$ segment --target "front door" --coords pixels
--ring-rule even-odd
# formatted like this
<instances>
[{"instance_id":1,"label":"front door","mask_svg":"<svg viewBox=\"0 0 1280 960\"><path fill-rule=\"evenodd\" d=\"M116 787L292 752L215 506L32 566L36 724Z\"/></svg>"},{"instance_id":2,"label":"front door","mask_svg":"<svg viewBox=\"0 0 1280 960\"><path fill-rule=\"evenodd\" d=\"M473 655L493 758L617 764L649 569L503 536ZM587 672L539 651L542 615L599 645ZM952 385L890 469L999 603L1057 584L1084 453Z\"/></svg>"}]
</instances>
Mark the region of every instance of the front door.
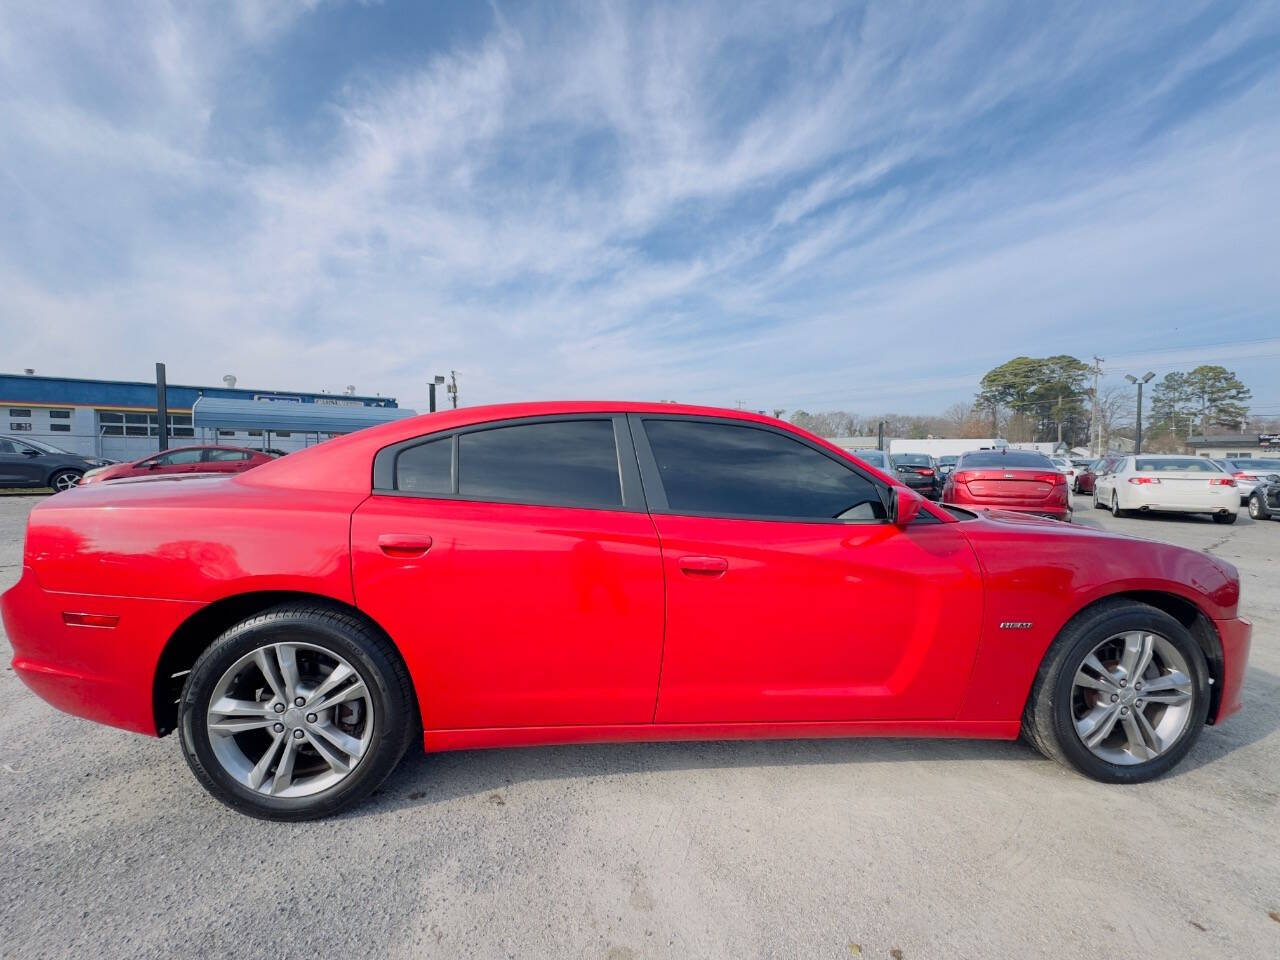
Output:
<instances>
[{"instance_id":1,"label":"front door","mask_svg":"<svg viewBox=\"0 0 1280 960\"><path fill-rule=\"evenodd\" d=\"M351 526L355 601L395 637L416 680L424 725L427 730L652 722L661 658L663 623L663 575L656 532L644 507L624 416L510 421L443 436L431 435L380 452L375 465L374 494L356 510Z\"/></svg>"},{"instance_id":2,"label":"front door","mask_svg":"<svg viewBox=\"0 0 1280 960\"><path fill-rule=\"evenodd\" d=\"M882 487L845 458L779 430L725 421L652 417L632 418L645 485L663 549L668 613L657 722L803 722L948 718L957 715L977 648L982 610L982 582L975 555L956 525L926 515L904 530L887 521Z\"/></svg>"},{"instance_id":3,"label":"front door","mask_svg":"<svg viewBox=\"0 0 1280 960\"><path fill-rule=\"evenodd\" d=\"M37 449L19 441L0 437L0 487L9 486L35 486L43 484L47 470L40 453Z\"/></svg>"}]
</instances>

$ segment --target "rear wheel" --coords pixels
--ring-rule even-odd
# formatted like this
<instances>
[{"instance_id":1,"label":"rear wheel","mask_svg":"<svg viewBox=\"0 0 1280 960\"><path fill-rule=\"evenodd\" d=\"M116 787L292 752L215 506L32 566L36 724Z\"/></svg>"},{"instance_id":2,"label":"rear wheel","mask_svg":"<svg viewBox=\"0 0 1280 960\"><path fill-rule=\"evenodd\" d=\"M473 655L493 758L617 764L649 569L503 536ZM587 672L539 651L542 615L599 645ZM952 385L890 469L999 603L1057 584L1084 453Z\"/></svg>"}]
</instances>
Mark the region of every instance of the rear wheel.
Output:
<instances>
[{"instance_id":1,"label":"rear wheel","mask_svg":"<svg viewBox=\"0 0 1280 960\"><path fill-rule=\"evenodd\" d=\"M73 469L64 469L56 472L50 477L49 486L57 492L68 490L78 485L83 475L81 472Z\"/></svg>"},{"instance_id":2,"label":"rear wheel","mask_svg":"<svg viewBox=\"0 0 1280 960\"><path fill-rule=\"evenodd\" d=\"M1113 490L1111 501L1111 505L1110 509L1113 516L1118 518L1126 515L1128 511L1120 509L1118 502L1118 496Z\"/></svg>"},{"instance_id":3,"label":"rear wheel","mask_svg":"<svg viewBox=\"0 0 1280 960\"><path fill-rule=\"evenodd\" d=\"M404 753L417 723L408 673L388 640L361 620L346 613L318 606L285 605L268 610L229 629L198 659L186 681L180 705L179 730L185 757L197 778L213 796L237 811L264 819L305 820L331 815L364 799L386 779Z\"/></svg>"},{"instance_id":4,"label":"rear wheel","mask_svg":"<svg viewBox=\"0 0 1280 960\"><path fill-rule=\"evenodd\" d=\"M1213 522L1221 524L1232 524L1236 522L1237 516L1236 510L1224 513L1217 513L1213 514Z\"/></svg>"},{"instance_id":5,"label":"rear wheel","mask_svg":"<svg viewBox=\"0 0 1280 960\"><path fill-rule=\"evenodd\" d=\"M1023 718L1023 734L1043 753L1099 781L1134 784L1161 776L1178 763L1193 746L1205 723L1209 707L1209 678L1203 651L1185 627L1163 611L1138 602L1117 600L1100 604L1074 619L1052 644L1037 675Z\"/></svg>"}]
</instances>

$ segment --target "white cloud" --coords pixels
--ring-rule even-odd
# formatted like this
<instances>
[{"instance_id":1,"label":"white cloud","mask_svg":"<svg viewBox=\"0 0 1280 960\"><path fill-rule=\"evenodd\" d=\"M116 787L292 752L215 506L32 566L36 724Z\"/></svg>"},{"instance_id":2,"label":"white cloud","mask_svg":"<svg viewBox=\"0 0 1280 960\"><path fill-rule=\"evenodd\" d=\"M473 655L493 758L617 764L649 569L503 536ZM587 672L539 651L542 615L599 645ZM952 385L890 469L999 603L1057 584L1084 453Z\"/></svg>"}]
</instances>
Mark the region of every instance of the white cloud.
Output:
<instances>
[{"instance_id":1,"label":"white cloud","mask_svg":"<svg viewBox=\"0 0 1280 960\"><path fill-rule=\"evenodd\" d=\"M1012 24L990 12L872 6L858 22L832 21L833 8L813 3L782 13L776 5L589 7L572 16L499 10L490 32L389 69L375 58L345 74L326 103L289 103L258 136L271 148L238 155L214 135L233 108L226 93L301 27L321 28L331 5L242 1L224 18L157 3L0 15L0 81L12 94L0 99L2 212L11 212L26 242L0 241L0 326L14 366L75 375L142 376L153 359L168 359L174 380L213 382L228 371L250 385L376 389L420 405L426 375L457 367L467 401L605 395L786 406L930 409L970 392L979 372L1017 352L1137 351L1154 340L1211 343L1219 316L1251 322L1273 310L1280 281L1266 263L1270 225L1280 213L1280 101L1272 65L1206 105L1169 104L1170 93L1259 34L1259 13L1161 53L1159 29L1197 11L1146 9L1141 33L1130 9ZM1154 140L1139 136L1157 114L1187 114Z\"/></svg>"}]
</instances>

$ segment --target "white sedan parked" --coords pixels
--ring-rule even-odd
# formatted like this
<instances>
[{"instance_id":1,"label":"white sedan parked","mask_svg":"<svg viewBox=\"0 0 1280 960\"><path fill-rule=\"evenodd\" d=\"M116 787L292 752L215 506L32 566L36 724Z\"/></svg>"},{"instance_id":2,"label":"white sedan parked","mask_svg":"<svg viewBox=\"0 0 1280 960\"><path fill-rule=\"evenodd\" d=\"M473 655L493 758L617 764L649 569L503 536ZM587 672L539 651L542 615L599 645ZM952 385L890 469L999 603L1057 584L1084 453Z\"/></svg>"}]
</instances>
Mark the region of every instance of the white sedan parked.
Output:
<instances>
[{"instance_id":1,"label":"white sedan parked","mask_svg":"<svg viewBox=\"0 0 1280 960\"><path fill-rule=\"evenodd\" d=\"M1235 523L1239 504L1239 495L1234 478L1213 461L1195 456L1155 455L1137 455L1109 461L1111 472L1096 477L1093 498L1094 508L1110 508L1114 516L1121 516L1133 510L1196 513L1209 513L1217 523Z\"/></svg>"}]
</instances>

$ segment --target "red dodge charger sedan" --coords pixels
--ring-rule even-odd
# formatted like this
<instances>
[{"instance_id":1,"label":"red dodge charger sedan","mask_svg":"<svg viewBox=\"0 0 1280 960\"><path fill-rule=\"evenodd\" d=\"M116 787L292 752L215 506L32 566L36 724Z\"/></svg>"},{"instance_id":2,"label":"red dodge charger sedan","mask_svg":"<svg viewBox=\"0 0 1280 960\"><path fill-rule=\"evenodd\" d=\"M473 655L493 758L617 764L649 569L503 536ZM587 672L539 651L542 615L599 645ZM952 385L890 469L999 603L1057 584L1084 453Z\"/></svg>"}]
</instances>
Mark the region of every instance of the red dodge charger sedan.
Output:
<instances>
[{"instance_id":1,"label":"red dodge charger sedan","mask_svg":"<svg viewBox=\"0 0 1280 960\"><path fill-rule=\"evenodd\" d=\"M1251 625L1238 616L1239 579L1232 565L1207 554L1008 513L937 506L819 437L763 416L687 406L576 402L509 405L447 411L368 429L228 477L162 477L80 488L43 502L30 513L21 579L0 601L18 675L47 702L79 716L154 736L177 730L188 765L214 797L252 816L290 821L328 815L365 797L385 779L416 736L429 751L536 744L702 738L877 736L1025 737L1043 752L1098 780L1128 784L1161 775L1185 756L1203 728L1238 710Z\"/></svg>"}]
</instances>

